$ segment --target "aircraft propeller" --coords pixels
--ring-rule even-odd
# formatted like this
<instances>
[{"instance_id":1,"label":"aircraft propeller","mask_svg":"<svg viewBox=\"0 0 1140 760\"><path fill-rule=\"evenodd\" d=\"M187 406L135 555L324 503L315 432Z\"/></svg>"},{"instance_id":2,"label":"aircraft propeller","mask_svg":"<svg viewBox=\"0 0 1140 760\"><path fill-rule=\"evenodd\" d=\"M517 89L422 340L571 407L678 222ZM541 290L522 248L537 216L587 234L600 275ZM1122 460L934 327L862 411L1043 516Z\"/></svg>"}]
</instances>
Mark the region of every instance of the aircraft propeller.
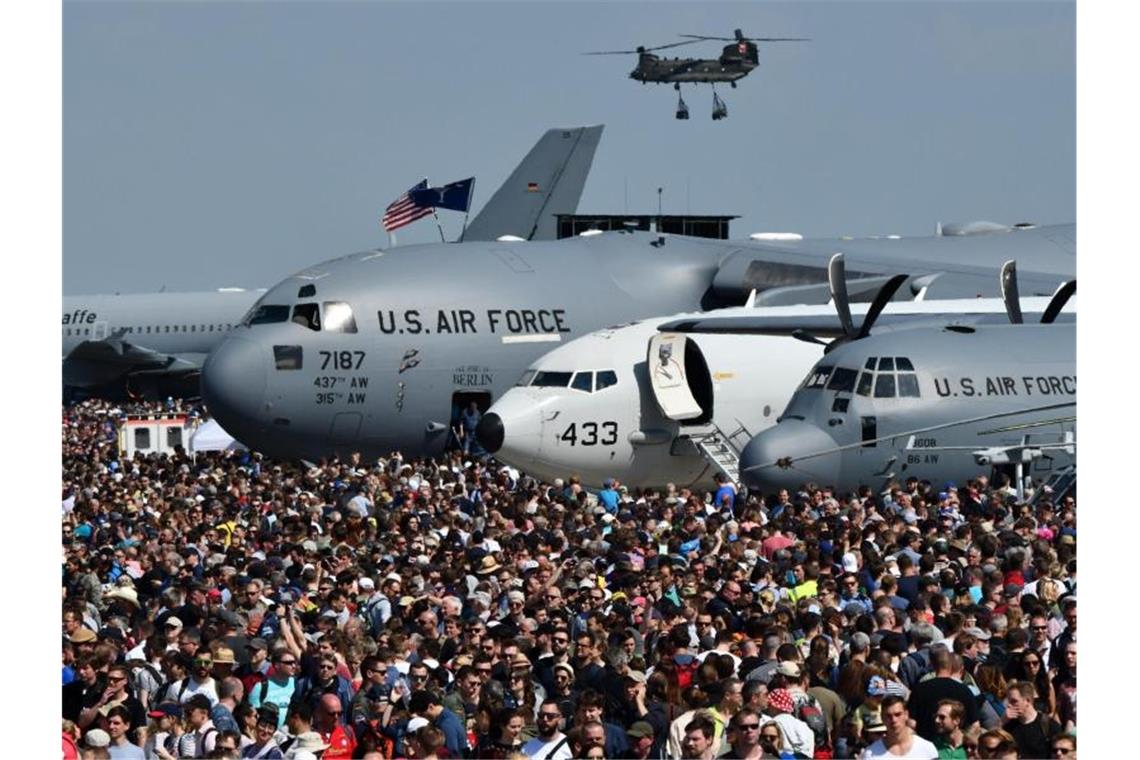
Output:
<instances>
[{"instance_id":1,"label":"aircraft propeller","mask_svg":"<svg viewBox=\"0 0 1140 760\"><path fill-rule=\"evenodd\" d=\"M1000 282L1002 295L1007 315L1011 324L1022 324L1024 320L1020 307L1020 301L1017 281L1016 260L1009 260L1004 263L1001 270ZM1076 293L1076 280L1070 280L1061 284L1055 292L1040 319L1041 324L1052 324L1067 302Z\"/></svg>"},{"instance_id":2,"label":"aircraft propeller","mask_svg":"<svg viewBox=\"0 0 1140 760\"><path fill-rule=\"evenodd\" d=\"M856 330L852 319L847 288L844 257L842 253L837 253L829 260L828 271L829 289L844 335L827 344L826 354L843 343L864 338L870 334L871 329L884 308L904 282L908 279L908 275L898 274L890 278L877 292L858 330Z\"/></svg>"}]
</instances>

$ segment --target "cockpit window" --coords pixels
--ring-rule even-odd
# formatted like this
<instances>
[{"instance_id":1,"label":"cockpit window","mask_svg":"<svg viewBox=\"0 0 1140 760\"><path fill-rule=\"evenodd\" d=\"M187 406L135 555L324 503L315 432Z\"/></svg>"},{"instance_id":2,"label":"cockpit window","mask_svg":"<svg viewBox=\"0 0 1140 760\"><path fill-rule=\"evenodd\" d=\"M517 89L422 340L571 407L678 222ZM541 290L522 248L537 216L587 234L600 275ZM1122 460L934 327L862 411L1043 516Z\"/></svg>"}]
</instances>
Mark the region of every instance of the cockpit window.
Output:
<instances>
[{"instance_id":1,"label":"cockpit window","mask_svg":"<svg viewBox=\"0 0 1140 760\"><path fill-rule=\"evenodd\" d=\"M288 321L290 309L288 305L283 305L261 304L252 310L245 321L248 326L260 324L280 323Z\"/></svg>"},{"instance_id":2,"label":"cockpit window","mask_svg":"<svg viewBox=\"0 0 1140 760\"><path fill-rule=\"evenodd\" d=\"M316 296L316 286L310 283L300 287L298 291L298 298L310 298Z\"/></svg>"},{"instance_id":3,"label":"cockpit window","mask_svg":"<svg viewBox=\"0 0 1140 760\"><path fill-rule=\"evenodd\" d=\"M917 377L914 373L908 373L900 372L897 377L898 379L898 389L900 397L911 397L916 398L920 397L919 387Z\"/></svg>"},{"instance_id":4,"label":"cockpit window","mask_svg":"<svg viewBox=\"0 0 1140 760\"><path fill-rule=\"evenodd\" d=\"M617 379L616 372L612 370L598 371L596 375L595 387L596 391L600 391L604 389L617 384Z\"/></svg>"},{"instance_id":5,"label":"cockpit window","mask_svg":"<svg viewBox=\"0 0 1140 760\"><path fill-rule=\"evenodd\" d=\"M532 385L535 387L567 387L571 381L572 372L563 372L541 371L535 375Z\"/></svg>"},{"instance_id":6,"label":"cockpit window","mask_svg":"<svg viewBox=\"0 0 1140 760\"><path fill-rule=\"evenodd\" d=\"M865 369L874 371L877 359L875 357L871 357L866 360L864 367Z\"/></svg>"},{"instance_id":7,"label":"cockpit window","mask_svg":"<svg viewBox=\"0 0 1140 760\"><path fill-rule=\"evenodd\" d=\"M894 371L894 357L884 357L879 359L878 366L878 371Z\"/></svg>"},{"instance_id":8,"label":"cockpit window","mask_svg":"<svg viewBox=\"0 0 1140 760\"><path fill-rule=\"evenodd\" d=\"M820 365L814 368L809 374L802 387L805 389L822 388L827 384L827 381L831 374L833 367Z\"/></svg>"},{"instance_id":9,"label":"cockpit window","mask_svg":"<svg viewBox=\"0 0 1140 760\"><path fill-rule=\"evenodd\" d=\"M836 368L831 378L827 384L827 390L832 390L838 392L851 392L854 388L857 375L857 371L852 369L840 367Z\"/></svg>"},{"instance_id":10,"label":"cockpit window","mask_svg":"<svg viewBox=\"0 0 1140 760\"><path fill-rule=\"evenodd\" d=\"M871 395L874 377L872 372L868 371L862 371L858 379L856 393L861 396L867 397Z\"/></svg>"},{"instance_id":11,"label":"cockpit window","mask_svg":"<svg viewBox=\"0 0 1140 760\"><path fill-rule=\"evenodd\" d=\"M874 395L875 398L892 398L896 396L895 379L894 373L880 373L876 376Z\"/></svg>"},{"instance_id":12,"label":"cockpit window","mask_svg":"<svg viewBox=\"0 0 1140 760\"><path fill-rule=\"evenodd\" d=\"M536 370L529 369L525 371L516 384L516 387L525 387L530 385L536 374Z\"/></svg>"},{"instance_id":13,"label":"cockpit window","mask_svg":"<svg viewBox=\"0 0 1140 760\"><path fill-rule=\"evenodd\" d=\"M577 372L574 376L570 386L571 388L588 393L593 392L593 372Z\"/></svg>"},{"instance_id":14,"label":"cockpit window","mask_svg":"<svg viewBox=\"0 0 1140 760\"><path fill-rule=\"evenodd\" d=\"M320 320L318 304L312 303L298 304L294 307L292 321L314 331L320 331Z\"/></svg>"},{"instance_id":15,"label":"cockpit window","mask_svg":"<svg viewBox=\"0 0 1140 760\"><path fill-rule=\"evenodd\" d=\"M908 358L904 357L896 357L895 360L897 370L902 371L914 371L914 366Z\"/></svg>"},{"instance_id":16,"label":"cockpit window","mask_svg":"<svg viewBox=\"0 0 1140 760\"><path fill-rule=\"evenodd\" d=\"M352 333L357 333L357 327L351 307L346 302L324 302L323 306L324 320L324 330L329 332Z\"/></svg>"}]
</instances>

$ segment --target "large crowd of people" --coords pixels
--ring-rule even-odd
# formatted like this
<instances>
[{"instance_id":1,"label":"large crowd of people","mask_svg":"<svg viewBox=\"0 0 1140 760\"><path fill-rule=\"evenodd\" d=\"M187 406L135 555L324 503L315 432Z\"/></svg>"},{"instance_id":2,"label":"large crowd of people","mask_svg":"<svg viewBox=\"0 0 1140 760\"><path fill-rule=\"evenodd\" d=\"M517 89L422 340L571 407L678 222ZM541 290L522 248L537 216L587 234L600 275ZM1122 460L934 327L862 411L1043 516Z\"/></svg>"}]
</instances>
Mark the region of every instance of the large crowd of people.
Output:
<instances>
[{"instance_id":1,"label":"large crowd of people","mask_svg":"<svg viewBox=\"0 0 1140 760\"><path fill-rule=\"evenodd\" d=\"M1076 514L1073 496L1020 501L1005 482L980 476L963 484L902 481L882 492L834 493L824 484L806 484L798 493L738 494L722 483L720 496L679 487L642 490L613 481L592 493L572 475L549 484L459 450L433 459L390 456L304 463L275 461L245 451L121 457L117 428L128 409L108 402L86 401L63 408L62 735L64 758L513 758L537 760L580 758L1074 758L1076 754Z\"/></svg>"}]
</instances>

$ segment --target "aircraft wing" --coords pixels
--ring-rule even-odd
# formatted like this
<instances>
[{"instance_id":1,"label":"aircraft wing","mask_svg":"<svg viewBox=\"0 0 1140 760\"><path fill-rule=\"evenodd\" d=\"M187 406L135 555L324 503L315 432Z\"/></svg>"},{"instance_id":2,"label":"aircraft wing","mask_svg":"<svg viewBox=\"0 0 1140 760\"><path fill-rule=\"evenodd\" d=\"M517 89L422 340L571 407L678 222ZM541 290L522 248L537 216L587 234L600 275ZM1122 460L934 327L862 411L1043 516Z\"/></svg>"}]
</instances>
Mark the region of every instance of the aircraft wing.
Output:
<instances>
[{"instance_id":1,"label":"aircraft wing","mask_svg":"<svg viewBox=\"0 0 1140 760\"><path fill-rule=\"evenodd\" d=\"M575 214L604 125L586 127L558 128L547 131L467 227L463 237L463 241L494 241L505 234L529 240L554 240L557 236L555 214Z\"/></svg>"},{"instance_id":2,"label":"aircraft wing","mask_svg":"<svg viewBox=\"0 0 1140 760\"><path fill-rule=\"evenodd\" d=\"M103 385L130 374L149 374L178 375L200 371L205 356L197 354L187 355L171 355L124 341L120 335L115 335L103 340L85 341L76 346L63 361L63 380L65 385L83 388Z\"/></svg>"},{"instance_id":3,"label":"aircraft wing","mask_svg":"<svg viewBox=\"0 0 1140 760\"><path fill-rule=\"evenodd\" d=\"M681 318L659 325L658 330L662 332L733 334L746 335L791 335L804 334L822 338L839 338L845 333L837 314L769 315L749 315L717 316L714 311L706 315ZM991 311L965 312L954 311L942 313L931 312L917 313L882 313L875 322L875 330L915 326L919 324L954 324L963 325L986 324L1005 324L1009 320L1005 314ZM1044 311L1022 310L1027 322L1036 322ZM1073 321L1075 313L1064 313L1056 320L1060 323Z\"/></svg>"}]
</instances>

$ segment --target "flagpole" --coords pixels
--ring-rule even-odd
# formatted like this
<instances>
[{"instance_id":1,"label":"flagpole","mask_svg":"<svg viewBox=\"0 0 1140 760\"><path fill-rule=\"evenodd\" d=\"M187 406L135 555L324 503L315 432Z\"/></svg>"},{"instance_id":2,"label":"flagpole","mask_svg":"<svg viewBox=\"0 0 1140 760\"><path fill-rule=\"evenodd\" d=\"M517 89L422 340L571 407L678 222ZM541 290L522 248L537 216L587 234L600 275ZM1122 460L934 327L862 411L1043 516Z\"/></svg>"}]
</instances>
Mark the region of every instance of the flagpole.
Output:
<instances>
[{"instance_id":1,"label":"flagpole","mask_svg":"<svg viewBox=\"0 0 1140 760\"><path fill-rule=\"evenodd\" d=\"M446 242L444 234L440 221L436 212L436 208L432 206L432 215L436 222L441 238L441 242Z\"/></svg>"},{"instance_id":2,"label":"flagpole","mask_svg":"<svg viewBox=\"0 0 1140 760\"><path fill-rule=\"evenodd\" d=\"M465 215L459 241L462 242L465 236L466 229L468 222L471 200L473 197L475 182L475 178L472 178L471 187L468 196L467 208L465 210Z\"/></svg>"}]
</instances>

